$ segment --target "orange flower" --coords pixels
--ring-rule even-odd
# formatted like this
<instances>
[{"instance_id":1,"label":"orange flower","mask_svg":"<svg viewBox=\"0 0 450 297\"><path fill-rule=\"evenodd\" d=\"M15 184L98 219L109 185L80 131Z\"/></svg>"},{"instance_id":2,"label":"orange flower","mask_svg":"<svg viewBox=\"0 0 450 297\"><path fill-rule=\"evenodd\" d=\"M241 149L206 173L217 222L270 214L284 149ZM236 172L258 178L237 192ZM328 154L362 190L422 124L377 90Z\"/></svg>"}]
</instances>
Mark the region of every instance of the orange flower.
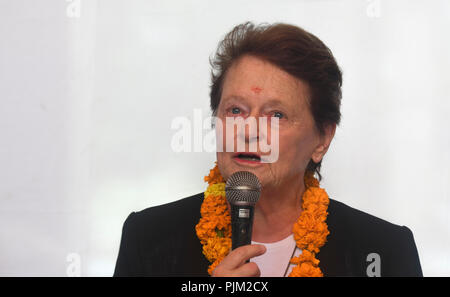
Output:
<instances>
[{"instance_id":1,"label":"orange flower","mask_svg":"<svg viewBox=\"0 0 450 297\"><path fill-rule=\"evenodd\" d=\"M293 257L290 262L296 264L289 276L309 276L318 277L323 275L319 267L319 260L314 257L319 252L321 247L326 243L326 239L329 233L326 222L329 199L325 190L319 187L319 182L314 177L312 172L306 172L304 179L306 189L302 198L302 211L297 221L293 226L293 232L297 247L302 248L302 254L298 257ZM231 219L225 195L225 184L215 161L216 165L204 179L209 185L205 193L205 197L200 210L201 217L196 227L196 233L203 247L203 253L208 260L212 263L207 270L210 275L228 253L231 249Z\"/></svg>"},{"instance_id":2,"label":"orange flower","mask_svg":"<svg viewBox=\"0 0 450 297\"><path fill-rule=\"evenodd\" d=\"M206 243L203 247L203 253L210 262L212 262L217 259L222 258L224 258L229 252L231 248L231 239L229 238L225 238L213 237L208 239Z\"/></svg>"},{"instance_id":3,"label":"orange flower","mask_svg":"<svg viewBox=\"0 0 450 297\"><path fill-rule=\"evenodd\" d=\"M223 177L221 175L217 165L217 161L214 163L216 164L214 168L210 170L210 171L209 175L204 177L204 181L209 183L210 185L216 183L223 183L224 181Z\"/></svg>"},{"instance_id":4,"label":"orange flower","mask_svg":"<svg viewBox=\"0 0 450 297\"><path fill-rule=\"evenodd\" d=\"M289 277L323 277L323 275L320 269L320 268L314 266L308 262L304 263L301 263L293 268L292 272L289 275Z\"/></svg>"},{"instance_id":5,"label":"orange flower","mask_svg":"<svg viewBox=\"0 0 450 297\"><path fill-rule=\"evenodd\" d=\"M211 264L208 269L208 274L211 275L212 275L212 274L214 270L217 266L223 259L224 258L220 258L218 259Z\"/></svg>"}]
</instances>

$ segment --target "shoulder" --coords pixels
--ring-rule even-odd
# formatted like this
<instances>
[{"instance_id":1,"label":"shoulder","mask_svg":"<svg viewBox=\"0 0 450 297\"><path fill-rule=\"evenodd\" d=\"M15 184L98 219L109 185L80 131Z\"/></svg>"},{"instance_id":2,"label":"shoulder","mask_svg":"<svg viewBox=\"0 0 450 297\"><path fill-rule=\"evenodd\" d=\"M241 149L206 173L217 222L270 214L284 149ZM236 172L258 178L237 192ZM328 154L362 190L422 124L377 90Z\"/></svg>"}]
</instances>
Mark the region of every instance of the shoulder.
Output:
<instances>
[{"instance_id":1,"label":"shoulder","mask_svg":"<svg viewBox=\"0 0 450 297\"><path fill-rule=\"evenodd\" d=\"M360 262L367 264L374 255L380 258L383 264L381 267L382 275L412 275L417 276L422 274L419 261L417 250L412 232L408 227L394 224L372 215L356 209L338 201L330 199L327 221L330 233L328 241L334 245L339 246L339 250L346 253L346 265L356 265L353 270L361 270ZM362 272L366 273L365 268Z\"/></svg>"},{"instance_id":2,"label":"shoulder","mask_svg":"<svg viewBox=\"0 0 450 297\"><path fill-rule=\"evenodd\" d=\"M206 273L208 264L202 253L202 248L195 232L195 227L200 217L200 209L203 198L203 192L174 202L148 208L138 212L131 213L126 220L123 227L121 244L115 272L115 276L128 276L132 275L147 276L202 275Z\"/></svg>"},{"instance_id":3,"label":"shoulder","mask_svg":"<svg viewBox=\"0 0 450 297\"><path fill-rule=\"evenodd\" d=\"M202 202L203 202L203 193L199 193L194 195L169 203L147 208L143 210L135 213L140 217L145 220L150 219L156 215L162 217L170 215L177 215L182 217L188 215L190 212L199 210Z\"/></svg>"},{"instance_id":4,"label":"shoulder","mask_svg":"<svg viewBox=\"0 0 450 297\"><path fill-rule=\"evenodd\" d=\"M329 218L333 223L337 223L341 226L345 226L346 229L350 228L355 231L362 229L364 229L364 233L371 231L400 232L403 228L403 227L389 222L375 216L359 210L349 206L343 203L336 200L330 199L330 202L328 210L329 214Z\"/></svg>"},{"instance_id":5,"label":"shoulder","mask_svg":"<svg viewBox=\"0 0 450 297\"><path fill-rule=\"evenodd\" d=\"M373 247L383 245L399 244L405 241L410 241L412 238L412 233L409 228L391 223L385 220L372 215L349 206L341 202L330 199L329 209L328 207L329 216L327 220L330 229L343 237L353 241L356 244L363 246L368 246Z\"/></svg>"},{"instance_id":6,"label":"shoulder","mask_svg":"<svg viewBox=\"0 0 450 297\"><path fill-rule=\"evenodd\" d=\"M150 207L140 211L131 213L127 220L132 224L139 227L138 229L143 228L147 231L150 229L163 227L166 233L170 228L179 228L187 224L190 225L197 223L200 217L200 209L203 198L203 193L199 193L179 200L158 206Z\"/></svg>"}]
</instances>

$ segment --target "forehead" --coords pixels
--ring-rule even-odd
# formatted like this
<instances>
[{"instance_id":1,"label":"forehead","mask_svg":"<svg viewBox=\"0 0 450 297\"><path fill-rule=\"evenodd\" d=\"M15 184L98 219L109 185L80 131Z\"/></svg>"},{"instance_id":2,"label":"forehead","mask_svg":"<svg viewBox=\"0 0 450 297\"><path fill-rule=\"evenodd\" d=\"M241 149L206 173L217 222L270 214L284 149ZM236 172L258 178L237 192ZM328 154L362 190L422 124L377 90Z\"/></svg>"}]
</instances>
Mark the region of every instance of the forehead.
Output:
<instances>
[{"instance_id":1,"label":"forehead","mask_svg":"<svg viewBox=\"0 0 450 297\"><path fill-rule=\"evenodd\" d=\"M296 105L305 100L308 93L308 88L305 82L298 79L281 69L271 63L255 57L249 56L244 56L233 64L228 70L224 81L222 93L222 98L227 100L234 98L245 98L250 99L278 101L281 103L291 104L296 103Z\"/></svg>"}]
</instances>

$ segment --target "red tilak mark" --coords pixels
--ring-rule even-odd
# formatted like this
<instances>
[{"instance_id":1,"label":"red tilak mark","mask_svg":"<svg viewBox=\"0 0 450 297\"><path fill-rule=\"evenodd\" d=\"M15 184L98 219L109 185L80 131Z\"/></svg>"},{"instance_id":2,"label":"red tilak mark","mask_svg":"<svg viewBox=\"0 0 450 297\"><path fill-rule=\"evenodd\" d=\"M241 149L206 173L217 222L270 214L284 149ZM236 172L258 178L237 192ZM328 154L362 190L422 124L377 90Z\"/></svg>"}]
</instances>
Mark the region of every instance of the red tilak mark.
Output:
<instances>
[{"instance_id":1,"label":"red tilak mark","mask_svg":"<svg viewBox=\"0 0 450 297\"><path fill-rule=\"evenodd\" d=\"M252 87L251 90L257 94L258 94L263 90L261 88L257 87Z\"/></svg>"}]
</instances>

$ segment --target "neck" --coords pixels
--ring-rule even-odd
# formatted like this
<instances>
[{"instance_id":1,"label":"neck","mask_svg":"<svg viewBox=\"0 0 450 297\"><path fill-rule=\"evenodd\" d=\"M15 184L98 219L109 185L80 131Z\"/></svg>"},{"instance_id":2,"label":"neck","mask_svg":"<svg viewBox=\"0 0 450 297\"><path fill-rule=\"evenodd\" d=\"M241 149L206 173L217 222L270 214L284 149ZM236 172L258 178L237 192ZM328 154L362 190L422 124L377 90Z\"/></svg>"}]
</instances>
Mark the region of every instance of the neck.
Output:
<instances>
[{"instance_id":1,"label":"neck","mask_svg":"<svg viewBox=\"0 0 450 297\"><path fill-rule=\"evenodd\" d=\"M252 240L259 242L273 242L278 241L292 234L292 229L293 225L297 220L301 212L302 197L305 190L303 178L296 177L275 188L267 187L263 188L259 201L255 207L255 212L252 235Z\"/></svg>"}]
</instances>

